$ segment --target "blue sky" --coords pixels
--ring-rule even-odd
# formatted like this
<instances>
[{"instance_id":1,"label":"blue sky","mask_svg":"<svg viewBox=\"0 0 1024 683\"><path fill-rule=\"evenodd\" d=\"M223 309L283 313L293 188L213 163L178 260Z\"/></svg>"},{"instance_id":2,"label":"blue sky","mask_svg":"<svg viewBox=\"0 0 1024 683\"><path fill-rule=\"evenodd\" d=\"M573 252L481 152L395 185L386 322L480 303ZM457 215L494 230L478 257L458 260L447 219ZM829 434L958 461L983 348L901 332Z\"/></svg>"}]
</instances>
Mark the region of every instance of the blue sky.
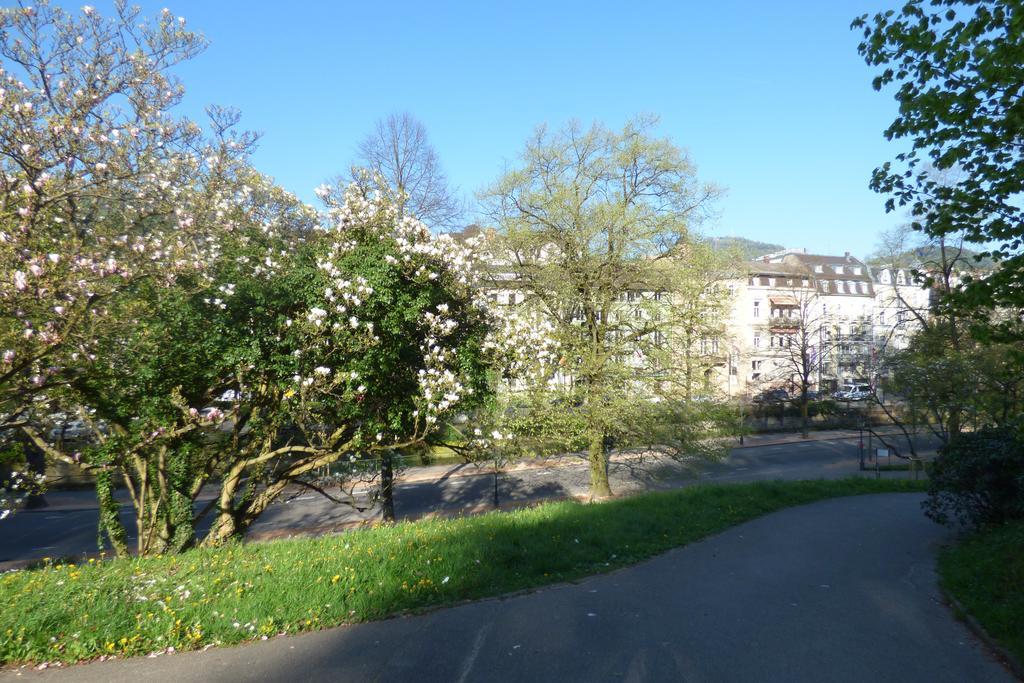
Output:
<instances>
[{"instance_id":1,"label":"blue sky","mask_svg":"<svg viewBox=\"0 0 1024 683\"><path fill-rule=\"evenodd\" d=\"M884 199L866 188L872 169L897 153L881 134L897 112L891 93L875 93L869 85L873 74L856 53L858 35L848 28L856 14L897 7L897 0L751 2L735 0L654 3L566 2L297 2L164 0L138 2L151 15L165 5L210 39L210 49L178 71L188 89L185 113L196 114L209 102L241 108L245 126L265 134L254 163L300 197L313 201L313 187L349 167L355 146L378 118L392 111L409 111L424 123L452 182L467 195L496 178L517 156L531 130L539 123L558 125L571 118L619 126L638 111L661 115L661 132L689 150L702 178L727 188L717 219L703 227L711 235L735 235L823 252L870 253L881 230L902 222L902 215L884 213ZM104 13L108 2L93 2Z\"/></svg>"}]
</instances>

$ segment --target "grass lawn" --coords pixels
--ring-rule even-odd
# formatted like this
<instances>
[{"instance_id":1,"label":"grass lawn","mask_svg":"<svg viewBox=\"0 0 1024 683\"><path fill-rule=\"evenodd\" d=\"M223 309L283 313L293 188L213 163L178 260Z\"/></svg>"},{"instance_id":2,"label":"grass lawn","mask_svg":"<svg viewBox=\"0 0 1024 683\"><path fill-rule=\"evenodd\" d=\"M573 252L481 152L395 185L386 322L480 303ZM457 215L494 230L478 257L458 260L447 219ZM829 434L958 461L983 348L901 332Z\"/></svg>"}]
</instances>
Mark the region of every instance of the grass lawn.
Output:
<instances>
[{"instance_id":1,"label":"grass lawn","mask_svg":"<svg viewBox=\"0 0 1024 683\"><path fill-rule=\"evenodd\" d=\"M173 648L181 650L335 626L573 579L627 565L778 509L843 495L923 490L924 482L856 478L836 481L773 482L695 487L676 491L635 496L594 505L560 501L518 511L452 519L427 520L316 538L232 545L174 556L56 565L0 575L0 662L74 662L109 655L140 655Z\"/></svg>"},{"instance_id":2,"label":"grass lawn","mask_svg":"<svg viewBox=\"0 0 1024 683\"><path fill-rule=\"evenodd\" d=\"M960 544L947 549L940 555L938 567L943 586L979 621L986 631L1016 657L1019 662L1024 662L1024 521L1019 521L973 535Z\"/></svg>"}]
</instances>

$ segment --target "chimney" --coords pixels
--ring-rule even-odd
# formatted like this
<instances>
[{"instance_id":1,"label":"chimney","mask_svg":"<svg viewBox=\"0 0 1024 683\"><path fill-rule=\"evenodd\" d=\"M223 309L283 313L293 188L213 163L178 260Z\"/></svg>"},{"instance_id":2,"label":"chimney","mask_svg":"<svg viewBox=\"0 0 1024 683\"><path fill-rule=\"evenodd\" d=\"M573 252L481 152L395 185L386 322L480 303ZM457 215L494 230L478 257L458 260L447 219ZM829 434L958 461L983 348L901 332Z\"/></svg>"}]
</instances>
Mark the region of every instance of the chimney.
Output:
<instances>
[{"instance_id":1,"label":"chimney","mask_svg":"<svg viewBox=\"0 0 1024 683\"><path fill-rule=\"evenodd\" d=\"M846 260L849 261L851 260L851 255L849 251L846 251L844 255Z\"/></svg>"}]
</instances>

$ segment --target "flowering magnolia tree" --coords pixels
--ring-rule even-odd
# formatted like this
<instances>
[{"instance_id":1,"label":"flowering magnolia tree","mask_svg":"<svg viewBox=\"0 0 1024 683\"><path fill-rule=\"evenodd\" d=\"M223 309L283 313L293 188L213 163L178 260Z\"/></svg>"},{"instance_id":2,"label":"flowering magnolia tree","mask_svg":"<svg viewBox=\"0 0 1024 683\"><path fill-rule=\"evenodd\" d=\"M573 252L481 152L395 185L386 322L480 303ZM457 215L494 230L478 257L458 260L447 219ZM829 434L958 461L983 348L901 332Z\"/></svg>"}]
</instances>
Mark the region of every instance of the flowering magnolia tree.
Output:
<instances>
[{"instance_id":1,"label":"flowering magnolia tree","mask_svg":"<svg viewBox=\"0 0 1024 683\"><path fill-rule=\"evenodd\" d=\"M323 229L310 225L308 210L268 184L250 183L249 201L237 207L232 234L221 236L222 253L201 278L178 277L174 287L139 285L111 315L113 321L89 370L52 393L94 423L96 443L69 455L100 475L100 496L108 504L102 520L108 537L119 552L127 552L126 535L110 503L109 476L121 476L132 494L139 531L139 553L148 554L180 550L199 542L211 545L244 533L267 507L291 486L315 486L320 472L329 467L342 474L358 470L381 454L428 441L453 414L482 404L492 395L494 370L520 341L499 335L507 327L482 304L474 286L474 261L470 248L445 235L435 236L417 220L401 218L386 195L368 196L354 186L331 210L331 223ZM201 508L194 504L206 485L217 486L217 497ZM194 531L205 515L213 517L209 533L199 540Z\"/></svg>"},{"instance_id":2,"label":"flowering magnolia tree","mask_svg":"<svg viewBox=\"0 0 1024 683\"><path fill-rule=\"evenodd\" d=\"M45 413L48 391L84 371L95 357L100 330L109 325L109 313L120 293L145 280L153 286L172 284L179 275L201 272L220 249L208 224L222 224L235 172L253 137L230 134L231 113L212 110L217 135L206 141L198 125L167 113L182 97L182 88L168 70L204 49L204 40L166 10L152 22L141 19L138 10L117 2L114 16L106 19L88 5L74 16L44 1L34 6L0 10L0 198L0 366L0 451L14 453L12 432L24 428L36 413Z\"/></svg>"},{"instance_id":3,"label":"flowering magnolia tree","mask_svg":"<svg viewBox=\"0 0 1024 683\"><path fill-rule=\"evenodd\" d=\"M250 168L245 157L255 138L232 133L237 115L211 109L213 134L208 140L196 124L167 114L183 93L168 69L202 49L202 40L166 11L149 24L120 2L110 20L86 6L76 17L45 4L0 12L0 53L5 56L0 112L0 303L7 314L0 321L0 431L5 470L23 446L9 435L96 476L102 530L119 555L129 551L111 488L123 481L134 505L139 554L171 552L240 535L290 486L313 486L327 468L344 476L376 458L431 438L452 414L487 402L503 363L507 375L535 362L513 320L492 315L476 291L472 246L432 232L394 208L401 204L386 187L367 183L329 196L326 220ZM216 487L214 499L199 508L200 492ZM16 471L10 478L21 488L32 479ZM208 517L211 530L200 540L195 530Z\"/></svg>"}]
</instances>

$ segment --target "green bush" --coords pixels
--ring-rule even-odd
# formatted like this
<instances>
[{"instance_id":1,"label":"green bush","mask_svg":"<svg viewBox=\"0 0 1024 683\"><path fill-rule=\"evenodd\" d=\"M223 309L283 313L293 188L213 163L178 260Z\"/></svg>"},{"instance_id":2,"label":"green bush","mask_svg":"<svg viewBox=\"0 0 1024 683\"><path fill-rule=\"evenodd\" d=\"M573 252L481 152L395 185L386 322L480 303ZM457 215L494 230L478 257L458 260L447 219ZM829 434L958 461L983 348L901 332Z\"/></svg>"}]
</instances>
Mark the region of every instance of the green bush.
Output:
<instances>
[{"instance_id":1,"label":"green bush","mask_svg":"<svg viewBox=\"0 0 1024 683\"><path fill-rule=\"evenodd\" d=\"M814 415L830 416L835 415L840 413L841 407L835 400L829 399L823 399L814 403Z\"/></svg>"},{"instance_id":2,"label":"green bush","mask_svg":"<svg viewBox=\"0 0 1024 683\"><path fill-rule=\"evenodd\" d=\"M956 521L978 528L996 525L1015 519L1024 519L1024 439L1010 429L987 429L976 432L962 434L941 450L931 469L928 497L923 506L928 517L941 524L951 525Z\"/></svg>"}]
</instances>

